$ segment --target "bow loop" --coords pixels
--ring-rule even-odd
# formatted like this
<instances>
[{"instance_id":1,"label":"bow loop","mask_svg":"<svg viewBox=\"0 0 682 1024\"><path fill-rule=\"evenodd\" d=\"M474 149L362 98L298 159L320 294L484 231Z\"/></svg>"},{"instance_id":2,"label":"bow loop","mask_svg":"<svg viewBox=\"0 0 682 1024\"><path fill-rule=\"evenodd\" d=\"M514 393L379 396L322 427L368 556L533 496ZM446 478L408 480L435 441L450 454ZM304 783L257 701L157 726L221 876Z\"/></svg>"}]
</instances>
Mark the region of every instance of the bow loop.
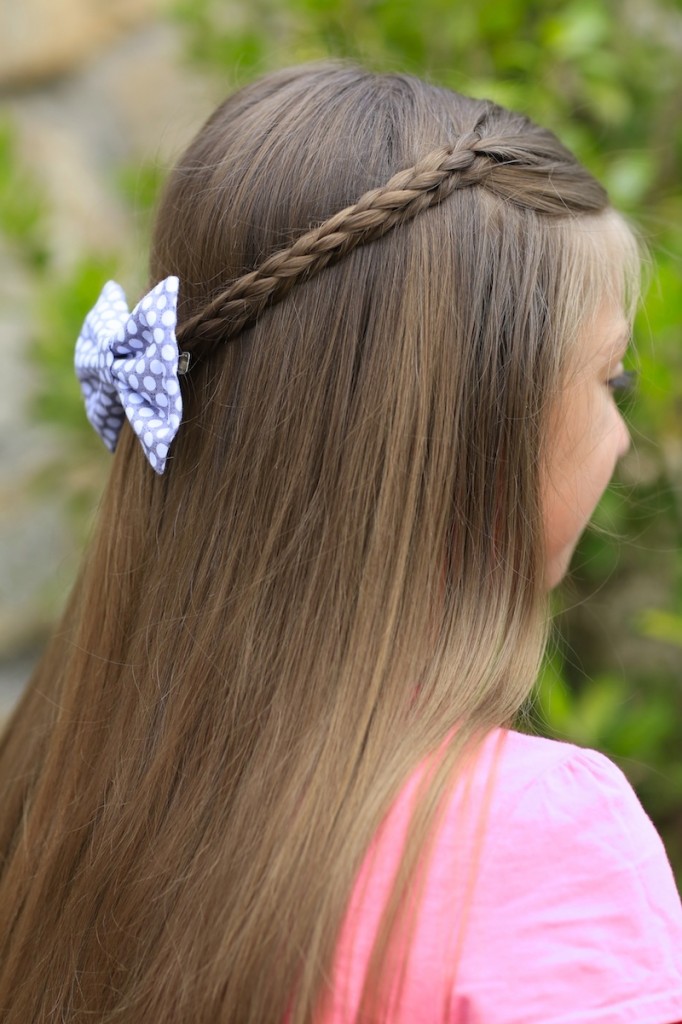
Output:
<instances>
[{"instance_id":1,"label":"bow loop","mask_svg":"<svg viewBox=\"0 0 682 1024\"><path fill-rule=\"evenodd\" d=\"M124 292L116 282L110 281L104 287L97 302L86 318L76 345L75 366L85 401L87 416L110 450L114 451L126 415L139 439L148 460L157 473L164 473L169 447L178 430L182 415L182 399L179 382L179 353L175 333L177 321L178 278L170 276L160 282L129 312Z\"/></svg>"}]
</instances>

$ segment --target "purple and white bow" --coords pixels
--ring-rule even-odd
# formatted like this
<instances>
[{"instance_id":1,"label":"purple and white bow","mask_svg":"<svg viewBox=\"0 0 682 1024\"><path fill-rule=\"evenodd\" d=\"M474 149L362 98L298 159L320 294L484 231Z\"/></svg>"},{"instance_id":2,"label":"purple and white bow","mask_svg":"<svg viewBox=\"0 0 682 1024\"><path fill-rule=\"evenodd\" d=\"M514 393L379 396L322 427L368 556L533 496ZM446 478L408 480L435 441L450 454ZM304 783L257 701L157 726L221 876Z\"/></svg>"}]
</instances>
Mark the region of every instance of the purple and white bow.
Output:
<instances>
[{"instance_id":1,"label":"purple and white bow","mask_svg":"<svg viewBox=\"0 0 682 1024\"><path fill-rule=\"evenodd\" d=\"M164 472L169 447L178 430L182 415L182 403L178 375L187 370L186 352L179 369L180 355L175 335L179 278L170 276L159 283L129 312L124 292L116 282L110 280L104 287L97 302L86 318L76 345L75 368L84 396L87 416L110 450L114 451L126 415L138 437L148 460L158 475Z\"/></svg>"}]
</instances>

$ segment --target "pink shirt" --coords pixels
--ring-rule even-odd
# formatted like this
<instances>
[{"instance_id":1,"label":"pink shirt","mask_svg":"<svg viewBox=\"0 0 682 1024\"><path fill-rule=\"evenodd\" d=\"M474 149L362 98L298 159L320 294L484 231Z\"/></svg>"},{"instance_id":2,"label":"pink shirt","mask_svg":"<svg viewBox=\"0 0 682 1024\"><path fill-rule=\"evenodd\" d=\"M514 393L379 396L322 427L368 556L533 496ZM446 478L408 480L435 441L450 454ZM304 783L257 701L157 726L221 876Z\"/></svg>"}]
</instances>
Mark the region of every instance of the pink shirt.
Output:
<instances>
[{"instance_id":1,"label":"pink shirt","mask_svg":"<svg viewBox=\"0 0 682 1024\"><path fill-rule=\"evenodd\" d=\"M661 1024L682 1022L682 906L661 840L622 772L609 759L593 750L498 729L487 738L472 777L468 801L463 801L464 787L460 782L448 804L429 865L400 1007L390 1015L391 1024ZM355 887L337 951L333 1003L323 1024L345 1024L353 1020L374 935L399 858L421 769L409 779L370 848ZM476 829L477 812L489 800L485 829ZM478 873L472 877L471 865L479 859Z\"/></svg>"}]
</instances>

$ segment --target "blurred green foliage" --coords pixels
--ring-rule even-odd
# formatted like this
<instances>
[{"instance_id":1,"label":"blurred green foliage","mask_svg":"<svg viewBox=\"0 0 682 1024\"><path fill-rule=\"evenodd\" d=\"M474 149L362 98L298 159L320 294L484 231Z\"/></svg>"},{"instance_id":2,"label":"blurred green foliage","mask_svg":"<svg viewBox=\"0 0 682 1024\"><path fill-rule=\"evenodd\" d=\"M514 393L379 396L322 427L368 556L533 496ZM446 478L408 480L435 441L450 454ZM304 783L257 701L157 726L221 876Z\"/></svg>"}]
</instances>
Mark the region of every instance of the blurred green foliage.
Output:
<instances>
[{"instance_id":1,"label":"blurred green foliage","mask_svg":"<svg viewBox=\"0 0 682 1024\"><path fill-rule=\"evenodd\" d=\"M187 62L215 82L216 98L269 69L332 55L354 58L379 70L405 70L474 96L484 96L522 111L556 132L608 188L614 203L634 220L654 257L653 279L635 327L635 350L629 361L639 370L639 391L626 410L635 443L616 484L606 494L576 553L571 583L557 595L556 638L535 692L519 723L555 737L597 747L616 759L628 774L662 833L682 885L682 351L681 340L682 194L679 187L682 158L682 78L679 73L682 12L676 0L483 0L475 4L454 0L278 0L174 0L166 15L181 27ZM87 255L69 276L49 275L50 261L42 246L40 224L46 204L32 187L17 202L13 183L21 172L12 161L10 132L0 137L0 229L20 245L38 278L49 320L39 312L33 354L48 385L36 401L35 413L79 435L79 458L102 465L107 454L86 425L71 377L73 342L85 314L111 270ZM163 174L153 167L119 169L120 192L147 218ZM69 400L56 402L50 396L56 378Z\"/></svg>"},{"instance_id":2,"label":"blurred green foliage","mask_svg":"<svg viewBox=\"0 0 682 1024\"><path fill-rule=\"evenodd\" d=\"M38 272L48 263L48 255L42 229L47 210L47 204L36 181L25 171L17 157L15 134L11 123L6 117L0 124L0 232L8 243L13 246L23 262Z\"/></svg>"},{"instance_id":3,"label":"blurred green foliage","mask_svg":"<svg viewBox=\"0 0 682 1024\"><path fill-rule=\"evenodd\" d=\"M103 483L105 466L101 458L101 442L88 425L84 415L81 393L73 368L73 346L87 312L105 280L116 275L122 260L115 253L105 258L101 253L83 252L74 267L59 268L49 245L49 202L38 180L21 158L15 128L8 119L0 127L0 231L9 250L31 275L35 298L29 311L29 337L26 354L37 370L34 387L28 401L29 413L38 421L50 423L69 435L61 458L47 460L28 480L30 490L38 500L42 492L59 493L71 515L74 532L80 540L85 536L95 503ZM61 602L63 595L55 592L54 599Z\"/></svg>"}]
</instances>

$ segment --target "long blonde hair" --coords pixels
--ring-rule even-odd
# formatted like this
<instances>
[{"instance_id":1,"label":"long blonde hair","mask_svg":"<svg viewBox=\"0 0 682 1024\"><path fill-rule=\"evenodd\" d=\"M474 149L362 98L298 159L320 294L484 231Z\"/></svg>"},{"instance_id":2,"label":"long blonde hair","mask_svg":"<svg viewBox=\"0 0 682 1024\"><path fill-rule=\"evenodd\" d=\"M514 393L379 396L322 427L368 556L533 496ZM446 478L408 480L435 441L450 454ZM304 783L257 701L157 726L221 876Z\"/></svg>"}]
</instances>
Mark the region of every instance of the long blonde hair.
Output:
<instances>
[{"instance_id":1,"label":"long blonde hair","mask_svg":"<svg viewBox=\"0 0 682 1024\"><path fill-rule=\"evenodd\" d=\"M127 424L121 435L87 552L61 621L3 736L0 751L0 999L4 1021L195 1022L309 1022L323 1006L335 945L356 873L383 815L414 768L453 734L413 819L399 874L376 943L357 1020L378 1019L401 908L448 784L491 727L510 724L533 686L546 633L540 487L548 420L581 327L609 288L620 294L637 276L637 246L599 185L551 133L487 101L469 99L406 75L379 75L340 61L272 73L234 94L214 113L177 165L161 198L151 252L150 285L171 273L180 277L180 346L194 356L183 385L185 414L164 476L152 472Z\"/></svg>"}]
</instances>

